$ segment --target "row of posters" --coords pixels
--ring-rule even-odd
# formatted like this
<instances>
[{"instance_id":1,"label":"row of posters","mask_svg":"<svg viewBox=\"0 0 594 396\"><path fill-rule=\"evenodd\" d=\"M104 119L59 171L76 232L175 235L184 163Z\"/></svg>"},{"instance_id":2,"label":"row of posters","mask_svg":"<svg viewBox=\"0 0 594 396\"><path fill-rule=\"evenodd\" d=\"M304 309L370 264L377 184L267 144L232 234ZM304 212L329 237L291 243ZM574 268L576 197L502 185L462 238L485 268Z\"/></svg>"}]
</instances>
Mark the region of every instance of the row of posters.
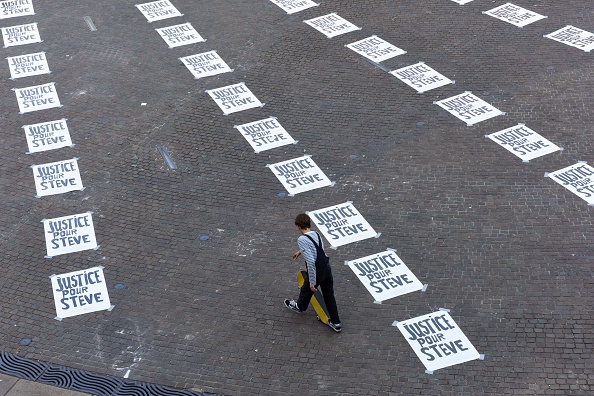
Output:
<instances>
[{"instance_id":1,"label":"row of posters","mask_svg":"<svg viewBox=\"0 0 594 396\"><path fill-rule=\"evenodd\" d=\"M547 18L547 16L542 15L511 3L507 3L482 13L521 28L538 21ZM589 52L594 49L594 33L589 32L571 25L567 26L544 36L555 41ZM469 3L474 0L450 0L456 3L462 5Z\"/></svg>"},{"instance_id":2,"label":"row of posters","mask_svg":"<svg viewBox=\"0 0 594 396\"><path fill-rule=\"evenodd\" d=\"M113 309L110 301L102 266L89 269L51 276L51 280L57 320L85 313ZM98 248L91 212L43 220L47 257L51 257L69 253ZM64 193L70 191L84 189L78 166L78 157L68 160L32 166L36 190L38 197ZM65 118L64 119L23 126L30 154L73 145ZM58 107L62 106L55 88L55 82L40 85L14 89L21 114ZM7 58L11 79L15 79L50 73L45 51ZM41 42L37 23L1 28L5 47ZM31 0L0 1L0 19L35 14Z\"/></svg>"},{"instance_id":3,"label":"row of posters","mask_svg":"<svg viewBox=\"0 0 594 396\"><path fill-rule=\"evenodd\" d=\"M429 372L442 368L480 358L479 354L448 313L442 311L397 323L398 327ZM375 300L379 302L415 291L424 290L424 286L392 249L346 262ZM354 206L352 202L347 202L307 213L333 248L370 238L376 238L380 236ZM267 165L291 195L332 184L309 155L286 161ZM449 84L455 83L422 62L390 72L390 73L420 93ZM502 113L476 97L464 94L441 103L454 111L456 116L471 124ZM345 46L374 62L381 62L407 52L376 36L372 36ZM331 14L303 21L329 37L361 29L335 14ZM274 123L268 128L262 128L261 122L236 126L252 144L258 138L275 134L269 130L277 130L280 126L275 119L262 120ZM295 0L271 0L290 14L315 5L310 2ZM482 112L493 113L486 116ZM258 146L252 145L257 151Z\"/></svg>"}]
</instances>

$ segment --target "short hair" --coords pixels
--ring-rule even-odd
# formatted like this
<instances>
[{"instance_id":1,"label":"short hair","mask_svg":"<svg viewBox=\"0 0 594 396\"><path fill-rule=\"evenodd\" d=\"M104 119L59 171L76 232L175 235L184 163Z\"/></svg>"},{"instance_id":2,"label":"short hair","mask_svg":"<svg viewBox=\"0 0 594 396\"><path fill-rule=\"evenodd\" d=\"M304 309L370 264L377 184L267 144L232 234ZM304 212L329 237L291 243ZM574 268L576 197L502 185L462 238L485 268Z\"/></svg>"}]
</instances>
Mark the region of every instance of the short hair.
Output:
<instances>
[{"instance_id":1,"label":"short hair","mask_svg":"<svg viewBox=\"0 0 594 396\"><path fill-rule=\"evenodd\" d=\"M306 214L305 213L301 213L296 216L295 221L295 225L299 227L300 229L304 229L311 228L311 221L310 217Z\"/></svg>"}]
</instances>

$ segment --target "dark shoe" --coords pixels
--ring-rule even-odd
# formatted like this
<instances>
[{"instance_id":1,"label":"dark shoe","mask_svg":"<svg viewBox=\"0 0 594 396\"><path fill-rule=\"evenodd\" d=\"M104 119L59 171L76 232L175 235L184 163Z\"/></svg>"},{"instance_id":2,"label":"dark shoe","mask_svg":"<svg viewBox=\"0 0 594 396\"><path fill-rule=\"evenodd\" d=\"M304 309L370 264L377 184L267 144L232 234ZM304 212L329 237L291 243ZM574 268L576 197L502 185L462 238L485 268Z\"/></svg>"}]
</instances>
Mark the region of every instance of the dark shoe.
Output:
<instances>
[{"instance_id":1,"label":"dark shoe","mask_svg":"<svg viewBox=\"0 0 594 396\"><path fill-rule=\"evenodd\" d=\"M296 312L302 312L297 305L297 303L293 300L285 299L284 301L284 305L288 308Z\"/></svg>"},{"instance_id":2,"label":"dark shoe","mask_svg":"<svg viewBox=\"0 0 594 396\"><path fill-rule=\"evenodd\" d=\"M340 323L336 324L333 324L329 319L328 324L335 332L341 332L342 327Z\"/></svg>"}]
</instances>

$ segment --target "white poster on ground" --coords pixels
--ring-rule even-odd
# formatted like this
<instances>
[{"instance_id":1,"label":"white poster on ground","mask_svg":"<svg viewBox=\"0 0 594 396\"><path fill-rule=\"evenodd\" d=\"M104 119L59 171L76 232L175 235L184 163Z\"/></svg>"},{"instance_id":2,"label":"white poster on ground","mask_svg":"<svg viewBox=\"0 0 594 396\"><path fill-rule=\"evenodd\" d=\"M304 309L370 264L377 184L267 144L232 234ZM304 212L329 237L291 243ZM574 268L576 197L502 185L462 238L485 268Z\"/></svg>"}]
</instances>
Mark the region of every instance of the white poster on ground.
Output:
<instances>
[{"instance_id":1,"label":"white poster on ground","mask_svg":"<svg viewBox=\"0 0 594 396\"><path fill-rule=\"evenodd\" d=\"M507 3L482 13L514 25L518 27L522 27L547 17L515 5L511 3Z\"/></svg>"},{"instance_id":2,"label":"white poster on ground","mask_svg":"<svg viewBox=\"0 0 594 396\"><path fill-rule=\"evenodd\" d=\"M270 0L275 4L281 8L289 14L297 13L297 12L313 7L320 5L311 0Z\"/></svg>"},{"instance_id":3,"label":"white poster on ground","mask_svg":"<svg viewBox=\"0 0 594 396\"><path fill-rule=\"evenodd\" d=\"M524 161L528 161L560 150L560 148L523 124L518 125L486 136Z\"/></svg>"},{"instance_id":4,"label":"white poster on ground","mask_svg":"<svg viewBox=\"0 0 594 396\"><path fill-rule=\"evenodd\" d=\"M222 110L225 115L257 107L262 107L264 106L247 87L244 82L236 84L206 91Z\"/></svg>"},{"instance_id":5,"label":"white poster on ground","mask_svg":"<svg viewBox=\"0 0 594 396\"><path fill-rule=\"evenodd\" d=\"M77 157L73 159L39 165L33 165L32 168L38 197L60 194L71 191L80 190L84 190L77 162Z\"/></svg>"},{"instance_id":6,"label":"white poster on ground","mask_svg":"<svg viewBox=\"0 0 594 396\"><path fill-rule=\"evenodd\" d=\"M549 174L547 175L556 182L584 200L590 205L594 205L594 168L584 162L579 162L575 164Z\"/></svg>"},{"instance_id":7,"label":"white poster on ground","mask_svg":"<svg viewBox=\"0 0 594 396\"><path fill-rule=\"evenodd\" d=\"M56 311L56 319L61 319L87 313L111 309L111 305L102 266L100 266L58 275L51 275L51 280Z\"/></svg>"},{"instance_id":8,"label":"white poster on ground","mask_svg":"<svg viewBox=\"0 0 594 396\"><path fill-rule=\"evenodd\" d=\"M309 154L301 157L273 164L268 166L269 168L286 189L289 195L293 195L304 192L332 185L332 183L324 173L313 160Z\"/></svg>"},{"instance_id":9,"label":"white poster on ground","mask_svg":"<svg viewBox=\"0 0 594 396\"><path fill-rule=\"evenodd\" d=\"M31 15L35 15L32 0L10 0L6 1L0 1L0 19L4 19L22 16Z\"/></svg>"},{"instance_id":10,"label":"white poster on ground","mask_svg":"<svg viewBox=\"0 0 594 396\"><path fill-rule=\"evenodd\" d=\"M197 79L229 72L233 71L217 53L215 50L203 53L179 58L193 75Z\"/></svg>"},{"instance_id":11,"label":"white poster on ground","mask_svg":"<svg viewBox=\"0 0 594 396\"><path fill-rule=\"evenodd\" d=\"M155 29L160 35L170 48L206 41L193 27L190 23L185 23L177 25L156 29Z\"/></svg>"},{"instance_id":12,"label":"white poster on ground","mask_svg":"<svg viewBox=\"0 0 594 396\"><path fill-rule=\"evenodd\" d=\"M358 241L379 236L376 232L365 219L356 209L350 201L345 203L325 208L310 212L308 214L312 220L329 242L332 247L337 247Z\"/></svg>"},{"instance_id":13,"label":"white poster on ground","mask_svg":"<svg viewBox=\"0 0 594 396\"><path fill-rule=\"evenodd\" d=\"M304 22L330 38L350 32L361 29L334 13L329 14L315 18L309 20L305 20Z\"/></svg>"},{"instance_id":14,"label":"white poster on ground","mask_svg":"<svg viewBox=\"0 0 594 396\"><path fill-rule=\"evenodd\" d=\"M49 67L46 59L45 52L38 52L40 53L35 53L18 56L10 57L7 58L11 75L11 79L14 79L50 73Z\"/></svg>"},{"instance_id":15,"label":"white poster on ground","mask_svg":"<svg viewBox=\"0 0 594 396\"><path fill-rule=\"evenodd\" d=\"M482 121L504 114L496 108L469 92L465 92L456 96L445 99L433 103L438 105L470 126Z\"/></svg>"},{"instance_id":16,"label":"white poster on ground","mask_svg":"<svg viewBox=\"0 0 594 396\"><path fill-rule=\"evenodd\" d=\"M423 62L421 62L416 64L392 71L390 73L411 87L415 89L419 94L433 89L453 83L453 81L444 76L427 65Z\"/></svg>"},{"instance_id":17,"label":"white poster on ground","mask_svg":"<svg viewBox=\"0 0 594 396\"><path fill-rule=\"evenodd\" d=\"M450 0L458 4L463 5L468 3L474 0Z\"/></svg>"},{"instance_id":18,"label":"white poster on ground","mask_svg":"<svg viewBox=\"0 0 594 396\"><path fill-rule=\"evenodd\" d=\"M562 43L570 46L578 48L586 52L591 52L594 48L594 34L584 30L569 25L565 27L554 32L544 36L551 39Z\"/></svg>"},{"instance_id":19,"label":"white poster on ground","mask_svg":"<svg viewBox=\"0 0 594 396\"><path fill-rule=\"evenodd\" d=\"M448 312L442 311L438 311L433 313L402 321L397 323L397 327L400 331L428 371L432 372L436 370L474 360L479 359L480 355L478 352L455 322Z\"/></svg>"},{"instance_id":20,"label":"white poster on ground","mask_svg":"<svg viewBox=\"0 0 594 396\"><path fill-rule=\"evenodd\" d=\"M5 48L8 47L23 45L33 43L38 43L42 41L38 30L37 23L32 23L23 25L1 28Z\"/></svg>"},{"instance_id":21,"label":"white poster on ground","mask_svg":"<svg viewBox=\"0 0 594 396\"><path fill-rule=\"evenodd\" d=\"M376 36L372 36L365 39L346 45L350 49L367 58L377 63L406 53L407 52L399 48Z\"/></svg>"},{"instance_id":22,"label":"white poster on ground","mask_svg":"<svg viewBox=\"0 0 594 396\"><path fill-rule=\"evenodd\" d=\"M20 114L57 107L61 107L60 101L53 82L51 83L23 88L14 88L20 111Z\"/></svg>"},{"instance_id":23,"label":"white poster on ground","mask_svg":"<svg viewBox=\"0 0 594 396\"><path fill-rule=\"evenodd\" d=\"M29 150L29 153L41 152L60 148L73 145L71 139L66 121L68 120L65 119L51 121L35 124L22 126L25 132Z\"/></svg>"},{"instance_id":24,"label":"white poster on ground","mask_svg":"<svg viewBox=\"0 0 594 396\"><path fill-rule=\"evenodd\" d=\"M241 125L235 126L233 127L239 130L255 151L257 153L286 145L297 143L282 126L275 117L269 117L269 118Z\"/></svg>"},{"instance_id":25,"label":"white poster on ground","mask_svg":"<svg viewBox=\"0 0 594 396\"><path fill-rule=\"evenodd\" d=\"M181 16L183 15L176 9L170 1L166 0L157 1L141 4L137 4L136 6L142 13L145 16L149 23L160 20Z\"/></svg>"},{"instance_id":26,"label":"white poster on ground","mask_svg":"<svg viewBox=\"0 0 594 396\"><path fill-rule=\"evenodd\" d=\"M375 301L382 301L412 292L422 290L423 285L407 266L403 262L394 251L386 250L386 251L347 262L348 266L350 267L373 297Z\"/></svg>"},{"instance_id":27,"label":"white poster on ground","mask_svg":"<svg viewBox=\"0 0 594 396\"><path fill-rule=\"evenodd\" d=\"M69 253L98 248L96 240L92 216L92 212L66 216L58 218L42 220L44 227L47 253L47 257L52 257Z\"/></svg>"}]
</instances>

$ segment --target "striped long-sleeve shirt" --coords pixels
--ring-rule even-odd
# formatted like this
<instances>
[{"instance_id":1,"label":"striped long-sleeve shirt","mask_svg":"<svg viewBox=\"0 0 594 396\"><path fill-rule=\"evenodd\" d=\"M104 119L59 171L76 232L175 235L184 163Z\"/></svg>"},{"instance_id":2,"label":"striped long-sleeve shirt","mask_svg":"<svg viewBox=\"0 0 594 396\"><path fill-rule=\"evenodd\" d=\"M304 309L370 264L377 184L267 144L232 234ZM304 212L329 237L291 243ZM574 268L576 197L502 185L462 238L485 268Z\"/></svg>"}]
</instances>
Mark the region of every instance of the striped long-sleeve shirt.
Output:
<instances>
[{"instance_id":1,"label":"striped long-sleeve shirt","mask_svg":"<svg viewBox=\"0 0 594 396\"><path fill-rule=\"evenodd\" d=\"M304 235L300 235L297 242L300 249L301 253L305 260L309 277L310 285L316 285L317 280L316 277L316 268L315 264L317 257L317 253L315 245L311 241L311 240ZM323 239L314 231L311 231L305 234L308 235L317 243L324 249Z\"/></svg>"}]
</instances>

